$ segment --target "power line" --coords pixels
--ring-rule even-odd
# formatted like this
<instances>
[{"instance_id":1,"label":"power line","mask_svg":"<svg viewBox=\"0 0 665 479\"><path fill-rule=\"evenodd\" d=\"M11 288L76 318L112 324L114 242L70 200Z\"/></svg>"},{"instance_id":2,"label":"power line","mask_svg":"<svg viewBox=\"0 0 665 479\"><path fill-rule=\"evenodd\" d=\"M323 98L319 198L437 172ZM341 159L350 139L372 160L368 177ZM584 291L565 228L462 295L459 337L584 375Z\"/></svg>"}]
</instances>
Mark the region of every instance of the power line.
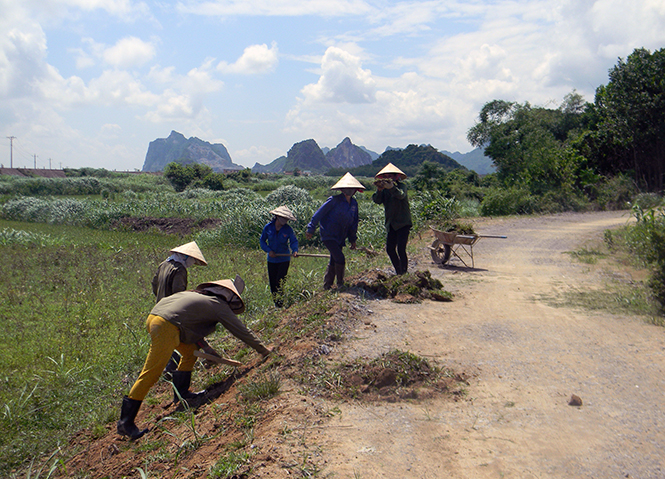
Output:
<instances>
[{"instance_id":1,"label":"power line","mask_svg":"<svg viewBox=\"0 0 665 479\"><path fill-rule=\"evenodd\" d=\"M10 139L10 168L13 168L13 140L17 137L11 136L6 137L9 139Z\"/></svg>"}]
</instances>

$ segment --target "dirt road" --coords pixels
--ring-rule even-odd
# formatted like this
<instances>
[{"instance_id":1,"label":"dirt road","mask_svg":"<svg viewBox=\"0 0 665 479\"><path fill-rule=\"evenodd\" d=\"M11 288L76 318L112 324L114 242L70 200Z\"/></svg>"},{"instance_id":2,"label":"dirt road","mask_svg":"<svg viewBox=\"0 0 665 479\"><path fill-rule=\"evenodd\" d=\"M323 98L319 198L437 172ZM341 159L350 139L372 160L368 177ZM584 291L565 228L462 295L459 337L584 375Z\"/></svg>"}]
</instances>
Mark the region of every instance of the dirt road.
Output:
<instances>
[{"instance_id":1,"label":"dirt road","mask_svg":"<svg viewBox=\"0 0 665 479\"><path fill-rule=\"evenodd\" d=\"M541 298L578 287L601 287L601 277L587 265L572 262L564 252L580 248L591 237L602 237L602 231L629 221L625 213L609 212L487 221L475 225L480 234L508 234L508 240L482 239L474 248L477 269L472 271L436 267L425 250L417 260L419 269L429 268L457 298L451 303L426 302L415 306L382 301L371 302L373 328L358 328L357 339L345 344L342 357L374 356L394 348L410 351L455 369L474 373L464 401L429 400L418 403L393 403L373 405L341 404L341 412L331 422L321 443L329 459L322 473L341 478L665 478L665 329L647 324L640 317L618 316L551 306ZM583 399L582 407L568 405L572 393Z\"/></svg>"}]
</instances>

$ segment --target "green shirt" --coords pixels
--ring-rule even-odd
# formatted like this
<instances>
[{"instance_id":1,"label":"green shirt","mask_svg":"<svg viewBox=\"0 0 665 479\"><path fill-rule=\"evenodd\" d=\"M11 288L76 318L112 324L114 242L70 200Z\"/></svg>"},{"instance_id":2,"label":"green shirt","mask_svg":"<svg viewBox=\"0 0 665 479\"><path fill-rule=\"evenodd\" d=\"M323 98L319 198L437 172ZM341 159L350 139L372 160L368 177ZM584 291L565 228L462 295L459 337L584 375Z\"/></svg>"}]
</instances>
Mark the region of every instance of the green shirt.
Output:
<instances>
[{"instance_id":1,"label":"green shirt","mask_svg":"<svg viewBox=\"0 0 665 479\"><path fill-rule=\"evenodd\" d=\"M179 329L181 342L192 345L215 331L218 322L233 335L254 349L261 354L266 354L267 350L255 334L246 327L232 310L227 302L218 296L202 294L194 291L183 291L164 298L155 305L150 314L156 315L173 324Z\"/></svg>"},{"instance_id":2,"label":"green shirt","mask_svg":"<svg viewBox=\"0 0 665 479\"><path fill-rule=\"evenodd\" d=\"M390 229L397 230L406 226L412 226L412 222L406 186L397 180L392 188L388 189L378 190L373 194L372 199L375 203L384 205L385 213L385 222L386 230L389 231Z\"/></svg>"},{"instance_id":3,"label":"green shirt","mask_svg":"<svg viewBox=\"0 0 665 479\"><path fill-rule=\"evenodd\" d=\"M187 289L188 277L188 273L186 267L182 264L178 262L165 260L159 266L152 280L152 288L158 302L165 297Z\"/></svg>"}]
</instances>

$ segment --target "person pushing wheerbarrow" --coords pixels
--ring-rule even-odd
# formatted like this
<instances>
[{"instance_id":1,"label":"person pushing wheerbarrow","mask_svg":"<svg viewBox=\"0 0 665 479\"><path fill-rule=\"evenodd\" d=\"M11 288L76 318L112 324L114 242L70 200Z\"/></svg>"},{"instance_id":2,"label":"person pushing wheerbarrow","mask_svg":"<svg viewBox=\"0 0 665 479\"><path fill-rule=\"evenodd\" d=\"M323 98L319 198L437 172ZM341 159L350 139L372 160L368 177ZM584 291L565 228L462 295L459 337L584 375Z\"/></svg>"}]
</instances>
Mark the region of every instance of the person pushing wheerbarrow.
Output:
<instances>
[{"instance_id":1,"label":"person pushing wheerbarrow","mask_svg":"<svg viewBox=\"0 0 665 479\"><path fill-rule=\"evenodd\" d=\"M138 378L127 395L123 397L120 419L117 423L117 433L135 440L147 433L149 429L139 429L135 423L135 419L143 401L151 388L159 379L174 350L182 355L177 369L180 374L174 376L174 403L182 399L188 401L201 397L206 392L190 393L191 374L196 361L197 342L214 332L218 323L236 337L265 357L272 353L251 330L244 325L237 315L244 312L245 304L241 296L244 289L244 281L237 275L235 280L226 279L199 284L195 290L179 292L163 298L152 309L146 320L146 326L151 338L151 345L142 370Z\"/></svg>"}]
</instances>

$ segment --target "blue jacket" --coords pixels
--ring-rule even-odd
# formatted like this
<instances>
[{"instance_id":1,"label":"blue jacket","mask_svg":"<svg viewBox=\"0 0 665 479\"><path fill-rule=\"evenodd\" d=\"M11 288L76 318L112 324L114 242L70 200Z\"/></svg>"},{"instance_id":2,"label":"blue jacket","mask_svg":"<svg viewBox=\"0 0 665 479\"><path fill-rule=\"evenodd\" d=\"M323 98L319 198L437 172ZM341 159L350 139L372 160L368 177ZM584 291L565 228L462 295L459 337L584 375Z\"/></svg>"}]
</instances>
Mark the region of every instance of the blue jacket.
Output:
<instances>
[{"instance_id":1,"label":"blue jacket","mask_svg":"<svg viewBox=\"0 0 665 479\"><path fill-rule=\"evenodd\" d=\"M320 222L320 234L322 241L329 241L333 240L343 246L347 238L352 243L357 242L357 233L359 217L358 212L358 204L356 199L352 197L349 203L343 194L339 194L328 198L324 204L314 213L310 222L307 226L308 233L314 234L317 226Z\"/></svg>"},{"instance_id":2,"label":"blue jacket","mask_svg":"<svg viewBox=\"0 0 665 479\"><path fill-rule=\"evenodd\" d=\"M276 254L290 254L298 251L298 241L291 227L287 224L282 226L278 232L275 226L275 219L264 227L262 233L260 240L260 245L263 250L268 253L273 250ZM280 256L272 258L269 255L266 260L273 263L286 262L290 261L290 256Z\"/></svg>"}]
</instances>

